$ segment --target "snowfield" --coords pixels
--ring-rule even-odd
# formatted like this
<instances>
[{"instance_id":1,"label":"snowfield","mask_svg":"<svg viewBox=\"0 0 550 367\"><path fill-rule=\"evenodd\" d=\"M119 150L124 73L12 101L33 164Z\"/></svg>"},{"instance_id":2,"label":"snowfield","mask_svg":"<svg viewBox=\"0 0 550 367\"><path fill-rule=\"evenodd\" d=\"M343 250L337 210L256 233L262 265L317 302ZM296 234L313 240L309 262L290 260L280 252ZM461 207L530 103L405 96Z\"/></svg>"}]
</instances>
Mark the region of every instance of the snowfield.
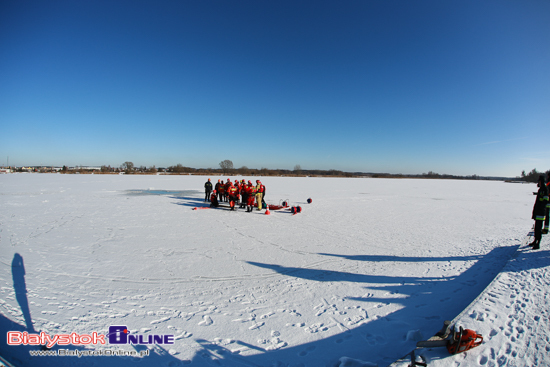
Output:
<instances>
[{"instance_id":1,"label":"snowfield","mask_svg":"<svg viewBox=\"0 0 550 367\"><path fill-rule=\"evenodd\" d=\"M441 348L417 350L433 366L550 366L549 276L549 240L543 236L541 251L534 251L527 247L535 185L479 181L263 177L267 203L275 204L288 199L291 205L301 205L303 212L293 216L288 210L247 212L223 209L191 210L204 204L204 176L174 176L12 174L0 176L0 355L17 366L330 366L408 366L407 360L396 361L441 328L444 320L458 317L458 324L483 334L483 345L453 357ZM173 335L174 344L132 345L56 345L49 351L138 351L143 356L31 356L29 352L41 350L39 346L8 346L7 332L90 335L94 332L107 335L112 325L126 325L132 336Z\"/></svg>"}]
</instances>

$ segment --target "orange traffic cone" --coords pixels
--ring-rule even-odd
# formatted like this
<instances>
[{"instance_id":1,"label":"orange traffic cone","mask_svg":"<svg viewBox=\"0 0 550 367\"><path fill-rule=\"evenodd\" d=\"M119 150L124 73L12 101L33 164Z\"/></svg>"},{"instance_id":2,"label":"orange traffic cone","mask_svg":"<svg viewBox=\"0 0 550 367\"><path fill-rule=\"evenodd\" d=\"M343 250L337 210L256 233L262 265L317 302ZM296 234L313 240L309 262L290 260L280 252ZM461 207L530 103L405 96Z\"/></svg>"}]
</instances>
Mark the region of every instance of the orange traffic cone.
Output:
<instances>
[{"instance_id":1,"label":"orange traffic cone","mask_svg":"<svg viewBox=\"0 0 550 367\"><path fill-rule=\"evenodd\" d=\"M266 210L265 215L270 215L269 206L270 205L266 205Z\"/></svg>"}]
</instances>

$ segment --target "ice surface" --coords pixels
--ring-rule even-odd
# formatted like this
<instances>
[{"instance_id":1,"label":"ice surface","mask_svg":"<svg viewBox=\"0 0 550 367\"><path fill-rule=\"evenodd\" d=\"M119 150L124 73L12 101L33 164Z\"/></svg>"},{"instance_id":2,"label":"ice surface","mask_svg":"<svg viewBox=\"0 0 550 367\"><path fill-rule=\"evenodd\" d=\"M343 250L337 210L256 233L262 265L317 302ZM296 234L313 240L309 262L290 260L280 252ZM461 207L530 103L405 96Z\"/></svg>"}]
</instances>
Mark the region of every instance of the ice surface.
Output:
<instances>
[{"instance_id":1,"label":"ice surface","mask_svg":"<svg viewBox=\"0 0 550 367\"><path fill-rule=\"evenodd\" d=\"M49 365L123 366L135 364L161 366L338 366L343 361L386 366L415 347L416 338L406 337L414 330L426 337L439 330L444 320L457 316L500 273L492 288L464 315L463 324L484 334L485 344L460 356L425 356L438 365L500 365L503 360L521 365L548 364L548 318L547 283L548 255L546 238L539 253L521 247L532 225L531 214L534 186L488 181L417 180L263 177L268 203L277 204L283 199L302 207L302 213L293 216L288 210L272 210L268 217L263 211L191 210L205 205L203 189L207 176L177 176L14 174L0 176L0 297L1 355L20 366ZM126 346L116 348L151 352L145 357L60 357L29 357L30 347L6 346L6 331L89 334L95 332L106 334L110 325L127 325L133 334L169 334L175 337L174 345ZM84 350L114 346L65 347ZM521 345L536 342L538 349Z\"/></svg>"}]
</instances>

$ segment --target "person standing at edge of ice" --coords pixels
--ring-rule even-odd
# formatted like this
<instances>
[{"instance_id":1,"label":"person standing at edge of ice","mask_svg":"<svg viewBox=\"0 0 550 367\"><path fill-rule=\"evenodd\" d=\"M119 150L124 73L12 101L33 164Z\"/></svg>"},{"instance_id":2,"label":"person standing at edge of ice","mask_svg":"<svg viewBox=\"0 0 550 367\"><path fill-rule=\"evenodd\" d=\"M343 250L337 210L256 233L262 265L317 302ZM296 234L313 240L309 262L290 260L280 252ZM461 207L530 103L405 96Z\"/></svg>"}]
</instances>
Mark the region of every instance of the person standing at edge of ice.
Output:
<instances>
[{"instance_id":1,"label":"person standing at edge of ice","mask_svg":"<svg viewBox=\"0 0 550 367\"><path fill-rule=\"evenodd\" d=\"M546 204L546 211L545 216L544 227L542 231L542 234L548 234L549 229L550 215L550 202L549 200ZM547 181L546 186L550 193L550 171L548 171L547 174Z\"/></svg>"},{"instance_id":2,"label":"person standing at edge of ice","mask_svg":"<svg viewBox=\"0 0 550 367\"><path fill-rule=\"evenodd\" d=\"M533 209L532 217L535 221L534 236L534 241L530 245L535 249L539 249L542 233L542 226L545 219L546 209L546 205L549 199L548 196L548 189L545 183L544 176L541 175L538 180L538 184L539 190L533 194L537 196L535 202Z\"/></svg>"},{"instance_id":3,"label":"person standing at edge of ice","mask_svg":"<svg viewBox=\"0 0 550 367\"><path fill-rule=\"evenodd\" d=\"M207 181L204 186L205 188L205 201L206 201L210 200L210 196L213 189L213 188L210 177L209 179L208 177L208 181Z\"/></svg>"}]
</instances>

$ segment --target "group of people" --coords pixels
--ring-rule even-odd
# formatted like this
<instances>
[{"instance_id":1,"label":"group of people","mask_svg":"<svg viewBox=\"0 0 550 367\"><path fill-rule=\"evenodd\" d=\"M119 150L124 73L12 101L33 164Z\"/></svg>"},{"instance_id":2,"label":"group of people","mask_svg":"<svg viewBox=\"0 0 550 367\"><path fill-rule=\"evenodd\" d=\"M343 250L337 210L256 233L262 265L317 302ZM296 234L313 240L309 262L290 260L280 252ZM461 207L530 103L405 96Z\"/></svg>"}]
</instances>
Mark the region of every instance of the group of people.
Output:
<instances>
[{"instance_id":1,"label":"group of people","mask_svg":"<svg viewBox=\"0 0 550 367\"><path fill-rule=\"evenodd\" d=\"M537 186L539 188L537 192L533 193L536 197L533 209L532 217L535 221L534 232L534 241L529 245L535 249L540 249L540 245L542 234L548 234L549 229L550 217L549 213L550 209L549 193L550 181L550 172L547 176L549 182L545 182L545 178L541 175L538 180Z\"/></svg>"},{"instance_id":2,"label":"group of people","mask_svg":"<svg viewBox=\"0 0 550 367\"><path fill-rule=\"evenodd\" d=\"M241 181L237 180L233 183L229 177L225 183L220 179L213 187L210 177L205 184L205 201L211 201L210 207L218 207L220 202L228 202L231 210L236 210L236 205L239 204L241 209L246 207L247 212L251 212L256 205L258 210L261 210L265 204L264 198L265 198L266 189L260 180L256 180L256 185L253 185L250 179L247 183L243 178Z\"/></svg>"},{"instance_id":3,"label":"group of people","mask_svg":"<svg viewBox=\"0 0 550 367\"><path fill-rule=\"evenodd\" d=\"M266 206L264 199L267 190L260 180L256 180L256 185L253 185L251 181L245 182L244 178L233 183L229 177L225 183L220 178L214 187L210 178L205 184L205 201L211 201L210 207L218 207L220 202L228 202L231 210L235 210L236 205L240 203L240 208L246 208L250 213L257 204L257 210L260 210ZM550 203L549 199L550 181L550 173L547 173L547 183L544 176L540 176L537 183L538 191L533 193L536 197L535 203L533 209L532 217L535 221L534 230L534 239L530 246L534 249L540 249L540 245L542 234L548 234L550 225Z\"/></svg>"}]
</instances>

